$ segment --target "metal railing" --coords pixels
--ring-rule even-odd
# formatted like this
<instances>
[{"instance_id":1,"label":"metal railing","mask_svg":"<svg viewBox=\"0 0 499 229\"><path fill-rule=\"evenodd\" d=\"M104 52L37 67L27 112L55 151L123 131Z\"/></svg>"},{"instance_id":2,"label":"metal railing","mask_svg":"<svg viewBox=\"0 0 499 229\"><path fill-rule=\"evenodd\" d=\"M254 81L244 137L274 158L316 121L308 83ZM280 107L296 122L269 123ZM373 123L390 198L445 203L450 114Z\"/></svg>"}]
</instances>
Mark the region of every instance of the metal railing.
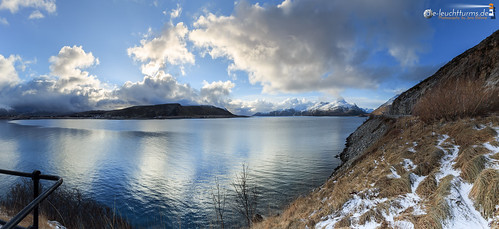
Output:
<instances>
[{"instance_id":1,"label":"metal railing","mask_svg":"<svg viewBox=\"0 0 499 229\"><path fill-rule=\"evenodd\" d=\"M36 170L31 173L27 173L0 169L0 174L4 174L16 176L27 177L31 178L33 181L33 188L34 192L33 195L34 199L8 222L0 221L1 229L21 228L23 227L17 226L32 210L33 212L33 224L27 228L38 229L39 225L39 211L38 213L39 204L45 199L61 185L63 181L62 177L50 175L42 175L40 171ZM39 193L40 179L46 180L57 181L41 194Z\"/></svg>"}]
</instances>

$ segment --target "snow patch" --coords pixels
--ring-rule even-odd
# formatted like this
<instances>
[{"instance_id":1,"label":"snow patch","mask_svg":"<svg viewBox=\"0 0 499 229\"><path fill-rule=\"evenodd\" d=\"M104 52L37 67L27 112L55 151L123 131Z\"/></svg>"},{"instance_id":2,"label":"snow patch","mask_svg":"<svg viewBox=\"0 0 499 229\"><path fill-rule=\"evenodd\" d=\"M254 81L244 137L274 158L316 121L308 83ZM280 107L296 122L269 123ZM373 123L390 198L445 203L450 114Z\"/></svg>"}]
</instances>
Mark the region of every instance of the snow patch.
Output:
<instances>
[{"instance_id":1,"label":"snow patch","mask_svg":"<svg viewBox=\"0 0 499 229\"><path fill-rule=\"evenodd\" d=\"M413 160L408 159L404 159L402 163L401 163L406 171L409 171L415 169L416 167L412 161Z\"/></svg>"},{"instance_id":2,"label":"snow patch","mask_svg":"<svg viewBox=\"0 0 499 229\"><path fill-rule=\"evenodd\" d=\"M387 175L388 178L391 178L396 179L401 178L400 174L399 176L395 168L393 166L390 168L391 174Z\"/></svg>"}]
</instances>

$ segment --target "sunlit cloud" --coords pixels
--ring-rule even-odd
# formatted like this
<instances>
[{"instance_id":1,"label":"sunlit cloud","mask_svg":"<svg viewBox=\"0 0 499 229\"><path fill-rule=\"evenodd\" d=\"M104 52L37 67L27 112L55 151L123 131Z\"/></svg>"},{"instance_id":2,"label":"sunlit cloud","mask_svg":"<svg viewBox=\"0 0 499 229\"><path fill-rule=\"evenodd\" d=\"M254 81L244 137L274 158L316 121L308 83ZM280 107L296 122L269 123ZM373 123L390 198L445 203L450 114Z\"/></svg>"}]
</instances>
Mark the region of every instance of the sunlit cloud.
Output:
<instances>
[{"instance_id":1,"label":"sunlit cloud","mask_svg":"<svg viewBox=\"0 0 499 229\"><path fill-rule=\"evenodd\" d=\"M25 8L30 8L35 10L30 14L29 19L39 19L44 17L44 15L39 10L43 10L50 14L52 14L56 12L56 5L55 0L2 0L0 3L0 10L9 10L12 14L17 13L20 9Z\"/></svg>"},{"instance_id":2,"label":"sunlit cloud","mask_svg":"<svg viewBox=\"0 0 499 229\"><path fill-rule=\"evenodd\" d=\"M28 18L31 19L40 19L44 18L44 15L38 10L33 11L31 14L30 14Z\"/></svg>"},{"instance_id":3,"label":"sunlit cloud","mask_svg":"<svg viewBox=\"0 0 499 229\"><path fill-rule=\"evenodd\" d=\"M367 64L367 60L381 50L392 56L400 63L400 67L414 66L419 60L418 54L424 51L423 35L429 31L428 25L414 19L415 15L408 14L408 10L418 6L412 1L400 1L396 3L388 0L373 2L359 0L347 1L295 0L297 1L284 1L278 6L251 4L243 0L236 4L234 12L230 16L216 15L209 12L197 18L193 25L194 29L189 33L189 39L198 47L213 58L224 58L233 62L228 65L228 72L239 70L248 73L250 83L262 85L264 93L272 93L289 92L294 93L316 91L321 91L336 94L347 88L376 88L382 80L391 75L384 66L372 67ZM356 12L354 17L346 12Z\"/></svg>"}]
</instances>

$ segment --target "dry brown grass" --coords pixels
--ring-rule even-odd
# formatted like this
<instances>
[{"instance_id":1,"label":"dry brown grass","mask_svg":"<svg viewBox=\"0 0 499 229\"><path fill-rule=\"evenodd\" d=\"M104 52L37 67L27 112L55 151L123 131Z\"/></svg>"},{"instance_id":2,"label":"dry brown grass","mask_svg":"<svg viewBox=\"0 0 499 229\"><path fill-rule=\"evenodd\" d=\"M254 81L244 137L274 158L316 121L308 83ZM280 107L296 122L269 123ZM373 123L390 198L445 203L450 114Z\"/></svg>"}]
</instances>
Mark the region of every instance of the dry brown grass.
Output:
<instances>
[{"instance_id":1,"label":"dry brown grass","mask_svg":"<svg viewBox=\"0 0 499 229\"><path fill-rule=\"evenodd\" d=\"M424 198L428 198L434 194L434 193L437 189L437 181L436 181L434 173L433 173L425 177L425 178L419 185L416 190L416 193L420 196Z\"/></svg>"},{"instance_id":2,"label":"dry brown grass","mask_svg":"<svg viewBox=\"0 0 499 229\"><path fill-rule=\"evenodd\" d=\"M369 210L359 217L359 224L362 225L363 225L368 222L373 222L380 223L385 220L380 210L376 208L377 209L371 209Z\"/></svg>"},{"instance_id":3,"label":"dry brown grass","mask_svg":"<svg viewBox=\"0 0 499 229\"><path fill-rule=\"evenodd\" d=\"M69 189L63 185L57 189L39 205L39 210L41 214L50 219L57 221L68 228L132 228L126 219L119 216L114 210L91 199L84 198L80 191L73 189ZM30 180L22 179L21 182L14 185L0 202L2 209L6 214L15 215L25 207L28 203L32 201L33 190L33 186ZM43 185L40 189L43 190Z\"/></svg>"},{"instance_id":4,"label":"dry brown grass","mask_svg":"<svg viewBox=\"0 0 499 229\"><path fill-rule=\"evenodd\" d=\"M458 168L462 170L467 163L475 157L481 155L485 154L490 152L485 148L480 146L481 147L469 147L461 148L459 152L458 156L455 161L454 168Z\"/></svg>"},{"instance_id":5,"label":"dry brown grass","mask_svg":"<svg viewBox=\"0 0 499 229\"><path fill-rule=\"evenodd\" d=\"M466 147L483 143L493 141L495 136L497 136L497 132L493 129L489 127L480 130L476 130L472 121L466 120L461 120L453 122L452 121L452 125L445 125L441 131L446 133L454 140L456 144L462 147ZM491 117L480 119L484 121L489 120L494 121L498 116L491 116Z\"/></svg>"},{"instance_id":6,"label":"dry brown grass","mask_svg":"<svg viewBox=\"0 0 499 229\"><path fill-rule=\"evenodd\" d=\"M487 162L487 158L486 157L482 155L478 155L468 162L462 167L461 177L465 180L471 183L473 183L477 177L482 171L484 169Z\"/></svg>"},{"instance_id":7,"label":"dry brown grass","mask_svg":"<svg viewBox=\"0 0 499 229\"><path fill-rule=\"evenodd\" d=\"M435 174L440 167L440 162L445 152L435 146L444 133L451 137L441 145L445 149L451 144L459 144L461 149L454 168L463 169L471 181L475 176L478 181L485 168L478 176L474 175L479 171L482 160L479 156L490 152L486 149L478 145L494 140L494 133L491 128L484 128L483 124L499 126L499 116L489 116L438 123L424 123L416 117L408 117L400 118L394 122L385 136L365 150L365 153L355 160L350 167L341 168L321 187L304 197L299 198L287 207L281 215L268 217L265 221L253 227L258 228L303 228L307 226L311 228L325 217L337 212L349 200L355 195L365 199L380 198L386 197L388 200L370 209L358 218L358 223L373 222L381 223L388 227L382 215L387 213L391 207L397 207L397 201L392 201L397 197L411 191L411 181L408 174L414 173L420 175L427 176L417 187L416 192L423 200L423 204L427 214L420 216L414 216L412 207L397 216L397 220L407 220L413 222L417 228L438 228L442 226L441 222L449 216L449 207L445 199L448 197L453 177L449 176L436 183ZM402 166L403 159L410 159L416 165L415 169L406 171ZM344 218L334 226L351 227L352 221ZM391 168L395 169L400 178L388 178ZM378 195L372 197L364 190L377 190ZM411 147L416 149L416 153L407 150ZM412 142L418 142L416 147ZM487 191L489 195L494 191Z\"/></svg>"},{"instance_id":8,"label":"dry brown grass","mask_svg":"<svg viewBox=\"0 0 499 229\"><path fill-rule=\"evenodd\" d=\"M382 177L376 182L375 187L378 187L380 190L379 196L380 198L384 198L393 197L411 192L411 184L408 173L400 177L395 179L393 178L389 178L385 176Z\"/></svg>"},{"instance_id":9,"label":"dry brown grass","mask_svg":"<svg viewBox=\"0 0 499 229\"><path fill-rule=\"evenodd\" d=\"M351 218L350 216L346 216L344 217L333 226L336 228L349 228L351 225Z\"/></svg>"},{"instance_id":10,"label":"dry brown grass","mask_svg":"<svg viewBox=\"0 0 499 229\"><path fill-rule=\"evenodd\" d=\"M415 106L413 112L414 115L418 116L425 122L432 122L442 120L449 121L467 117L474 117L498 111L499 109L499 89L496 87L489 88L484 86L485 82L483 80L461 79L463 80L458 80L443 82L432 88L422 96Z\"/></svg>"},{"instance_id":11,"label":"dry brown grass","mask_svg":"<svg viewBox=\"0 0 499 229\"><path fill-rule=\"evenodd\" d=\"M499 204L499 171L492 169L484 169L478 176L470 192L470 196L475 202L475 208L485 217L490 217L498 213L495 206Z\"/></svg>"},{"instance_id":12,"label":"dry brown grass","mask_svg":"<svg viewBox=\"0 0 499 229\"><path fill-rule=\"evenodd\" d=\"M450 190L454 176L449 175L443 178L442 178L435 192L430 198L428 202L427 209L428 207L427 214L420 218L418 220L415 225L415 228L442 228L442 222L450 216L450 208L445 198L450 194Z\"/></svg>"},{"instance_id":13,"label":"dry brown grass","mask_svg":"<svg viewBox=\"0 0 499 229\"><path fill-rule=\"evenodd\" d=\"M42 229L52 229L55 227L53 227L48 223L49 219L43 215L40 215L39 218L39 228ZM29 214L28 216L21 221L18 225L26 228L31 225L32 225L33 221L33 219L32 214ZM0 219L7 222L8 221L14 216L3 213L0 214Z\"/></svg>"}]
</instances>

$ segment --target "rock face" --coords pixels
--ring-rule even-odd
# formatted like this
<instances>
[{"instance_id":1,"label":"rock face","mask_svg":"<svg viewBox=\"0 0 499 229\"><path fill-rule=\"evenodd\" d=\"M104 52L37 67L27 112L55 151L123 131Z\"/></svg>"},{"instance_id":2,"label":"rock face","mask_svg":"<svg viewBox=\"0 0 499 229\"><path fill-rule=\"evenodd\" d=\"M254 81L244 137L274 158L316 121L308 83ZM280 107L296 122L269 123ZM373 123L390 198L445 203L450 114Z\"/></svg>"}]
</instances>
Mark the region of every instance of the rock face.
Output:
<instances>
[{"instance_id":1,"label":"rock face","mask_svg":"<svg viewBox=\"0 0 499 229\"><path fill-rule=\"evenodd\" d=\"M340 168L344 167L348 167L356 159L363 154L364 151L386 134L386 133L390 128L393 120L389 118L378 116L380 117L372 117L367 120L355 131L347 138L346 142L346 146L343 151L340 155L341 160L344 162Z\"/></svg>"},{"instance_id":2,"label":"rock face","mask_svg":"<svg viewBox=\"0 0 499 229\"><path fill-rule=\"evenodd\" d=\"M394 99L389 108L389 112L381 112L389 116L371 117L347 138L346 149L339 155L344 163L338 170L351 164L357 158L363 154L365 150L382 137L390 127L392 120L387 117L402 115L411 115L414 106L422 95L427 91L441 82L462 79L468 79L477 80L482 79L486 81L489 86L499 87L499 30L487 38L474 47L466 51L455 58L441 68L434 74L410 89L404 92Z\"/></svg>"},{"instance_id":3,"label":"rock face","mask_svg":"<svg viewBox=\"0 0 499 229\"><path fill-rule=\"evenodd\" d=\"M68 117L83 118L93 118L116 119L150 119L173 118L212 118L237 117L226 110L212 106L183 106L177 103L172 104L166 104L146 106L136 106L118 110L104 111L90 111L73 114Z\"/></svg>"},{"instance_id":4,"label":"rock face","mask_svg":"<svg viewBox=\"0 0 499 229\"><path fill-rule=\"evenodd\" d=\"M428 90L440 82L444 82L448 80L467 79L477 80L482 79L486 80L489 85L499 85L499 30L498 30L480 43L474 47L468 50L456 57L441 68L436 73L400 95L394 101L390 109L389 114L394 115L411 115L413 110L414 106L422 95Z\"/></svg>"},{"instance_id":5,"label":"rock face","mask_svg":"<svg viewBox=\"0 0 499 229\"><path fill-rule=\"evenodd\" d=\"M393 101L401 94L398 94L396 95L388 100L388 101L381 105L376 109L369 113L372 115L381 115L388 114L392 105Z\"/></svg>"}]
</instances>

